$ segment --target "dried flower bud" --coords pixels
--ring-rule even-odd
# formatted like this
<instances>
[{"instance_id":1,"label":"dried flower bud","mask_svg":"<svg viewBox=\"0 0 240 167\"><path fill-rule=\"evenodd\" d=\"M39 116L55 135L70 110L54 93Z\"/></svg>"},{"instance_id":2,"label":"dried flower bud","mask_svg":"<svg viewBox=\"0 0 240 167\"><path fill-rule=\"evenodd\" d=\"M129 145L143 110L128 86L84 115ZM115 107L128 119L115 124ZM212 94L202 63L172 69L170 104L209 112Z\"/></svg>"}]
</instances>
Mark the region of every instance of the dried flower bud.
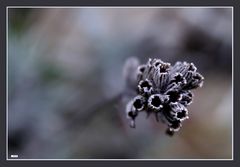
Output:
<instances>
[{"instance_id":1,"label":"dried flower bud","mask_svg":"<svg viewBox=\"0 0 240 167\"><path fill-rule=\"evenodd\" d=\"M148 100L148 107L154 111L160 111L161 108L163 108L163 103L164 101L163 96L162 98L160 94L153 94L155 95L151 95Z\"/></svg>"},{"instance_id":2,"label":"dried flower bud","mask_svg":"<svg viewBox=\"0 0 240 167\"><path fill-rule=\"evenodd\" d=\"M133 106L136 111L142 111L144 108L145 102L145 98L144 97L139 95L140 96L136 96L133 101Z\"/></svg>"},{"instance_id":3,"label":"dried flower bud","mask_svg":"<svg viewBox=\"0 0 240 167\"><path fill-rule=\"evenodd\" d=\"M184 105L185 106L190 105L192 103L193 95L190 91L182 91L181 93L182 97L180 103Z\"/></svg>"},{"instance_id":4,"label":"dried flower bud","mask_svg":"<svg viewBox=\"0 0 240 167\"><path fill-rule=\"evenodd\" d=\"M169 98L171 102L176 102L181 100L183 95L179 92L176 90L171 90L167 92L167 95L169 95Z\"/></svg>"},{"instance_id":5,"label":"dried flower bud","mask_svg":"<svg viewBox=\"0 0 240 167\"><path fill-rule=\"evenodd\" d=\"M182 127L182 122L188 118L188 111L186 107L192 102L193 96L190 90L197 88L202 86L204 78L201 74L197 72L197 68L193 63L181 62L176 62L174 66L159 59L149 59L147 63L139 66L136 70L136 84L137 91L136 92L137 96L128 103L126 108L127 116L131 121L131 127L135 127L135 120L137 116L140 111L145 111L148 115L154 113L157 121L160 120L168 126L166 133L172 135Z\"/></svg>"},{"instance_id":6,"label":"dried flower bud","mask_svg":"<svg viewBox=\"0 0 240 167\"><path fill-rule=\"evenodd\" d=\"M151 94L152 90L153 90L152 83L147 79L143 80L141 80L138 85L138 89L139 93L144 95Z\"/></svg>"},{"instance_id":7,"label":"dried flower bud","mask_svg":"<svg viewBox=\"0 0 240 167\"><path fill-rule=\"evenodd\" d=\"M183 104L176 102L172 103L172 102L168 105L170 105L171 109L170 113L172 114L174 119L177 120L183 121L184 120L188 118L188 112L186 108Z\"/></svg>"}]
</instances>

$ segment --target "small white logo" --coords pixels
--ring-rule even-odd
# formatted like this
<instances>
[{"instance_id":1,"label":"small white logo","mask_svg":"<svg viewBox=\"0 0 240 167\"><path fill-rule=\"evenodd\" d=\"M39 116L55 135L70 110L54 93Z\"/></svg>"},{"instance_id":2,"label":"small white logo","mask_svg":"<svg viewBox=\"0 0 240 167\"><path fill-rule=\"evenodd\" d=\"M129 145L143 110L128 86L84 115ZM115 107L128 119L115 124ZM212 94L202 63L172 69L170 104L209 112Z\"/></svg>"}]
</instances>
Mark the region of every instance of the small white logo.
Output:
<instances>
[{"instance_id":1,"label":"small white logo","mask_svg":"<svg viewBox=\"0 0 240 167\"><path fill-rule=\"evenodd\" d=\"M11 155L11 158L18 158L18 155Z\"/></svg>"}]
</instances>

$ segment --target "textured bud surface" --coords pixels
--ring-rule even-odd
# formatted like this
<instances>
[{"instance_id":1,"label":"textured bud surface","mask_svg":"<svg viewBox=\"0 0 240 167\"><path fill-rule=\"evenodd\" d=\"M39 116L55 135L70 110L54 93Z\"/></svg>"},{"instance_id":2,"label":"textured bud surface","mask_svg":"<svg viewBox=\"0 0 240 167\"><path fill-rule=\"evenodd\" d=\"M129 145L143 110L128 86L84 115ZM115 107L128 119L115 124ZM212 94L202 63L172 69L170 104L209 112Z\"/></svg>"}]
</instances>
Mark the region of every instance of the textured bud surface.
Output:
<instances>
[{"instance_id":1,"label":"textured bud surface","mask_svg":"<svg viewBox=\"0 0 240 167\"><path fill-rule=\"evenodd\" d=\"M177 62L172 67L170 63L163 62L163 61L159 59L149 59L147 63L139 66L136 70L136 84L137 82L136 89L137 96L132 99L127 105L126 110L127 114L127 118L131 120L130 125L135 128L135 120L139 112L144 111L148 114L155 113L156 121L160 120L168 126L167 130L167 134L172 135L182 127L182 122L188 118L188 111L186 107L192 103L193 94L190 90L197 88L202 86L204 78L201 74L197 72L197 68L193 63L181 62Z\"/></svg>"}]
</instances>

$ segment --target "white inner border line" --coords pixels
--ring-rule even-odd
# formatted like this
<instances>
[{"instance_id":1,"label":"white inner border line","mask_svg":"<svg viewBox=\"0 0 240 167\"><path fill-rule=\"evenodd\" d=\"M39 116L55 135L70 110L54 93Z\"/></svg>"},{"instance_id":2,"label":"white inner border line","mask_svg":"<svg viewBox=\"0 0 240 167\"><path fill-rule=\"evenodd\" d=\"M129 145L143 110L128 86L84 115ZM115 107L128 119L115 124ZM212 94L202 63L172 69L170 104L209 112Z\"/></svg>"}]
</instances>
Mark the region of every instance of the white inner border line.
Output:
<instances>
[{"instance_id":1,"label":"white inner border line","mask_svg":"<svg viewBox=\"0 0 240 167\"><path fill-rule=\"evenodd\" d=\"M155 160L153 161L159 160L157 161L174 160L179 160L183 161L187 160L192 161L199 160L214 161L219 160L224 161L229 160L233 160L234 154L234 149L233 144L234 146L233 126L234 122L233 117L234 113L233 111L234 101L233 92L234 80L233 82L234 74L234 38L233 34L234 30L234 7L232 6L144 6L117 6L119 7L114 6L110 6L106 7L102 6L64 6L66 7L60 6L7 6L6 9L6 43L6 64L6 80L7 78L6 85L6 114L6 160L12 161L21 160L35 161L36 160L46 160L51 161L49 160L58 161L87 161L91 160L94 161L94 160L101 161L150 161ZM232 158L230 159L9 159L8 156L8 9L10 8L94 8L145 8L231 8L232 10Z\"/></svg>"}]
</instances>

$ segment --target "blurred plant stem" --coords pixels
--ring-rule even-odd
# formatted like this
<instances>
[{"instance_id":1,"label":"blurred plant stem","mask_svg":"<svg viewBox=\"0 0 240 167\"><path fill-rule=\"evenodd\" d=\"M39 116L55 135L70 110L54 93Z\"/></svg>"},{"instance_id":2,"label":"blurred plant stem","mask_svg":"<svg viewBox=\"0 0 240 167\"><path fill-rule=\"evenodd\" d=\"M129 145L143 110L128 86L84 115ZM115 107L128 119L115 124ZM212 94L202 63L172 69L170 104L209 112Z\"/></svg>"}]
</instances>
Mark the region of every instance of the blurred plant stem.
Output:
<instances>
[{"instance_id":1,"label":"blurred plant stem","mask_svg":"<svg viewBox=\"0 0 240 167\"><path fill-rule=\"evenodd\" d=\"M88 109L84 112L79 112L70 120L68 126L67 124L66 129L70 129L79 130L85 128L83 127L87 127L86 125L90 123L98 114L103 114L103 113L112 111L115 105L120 101L122 97L122 93L120 93L115 96L109 99L102 101ZM117 115L117 112L116 113Z\"/></svg>"}]
</instances>

